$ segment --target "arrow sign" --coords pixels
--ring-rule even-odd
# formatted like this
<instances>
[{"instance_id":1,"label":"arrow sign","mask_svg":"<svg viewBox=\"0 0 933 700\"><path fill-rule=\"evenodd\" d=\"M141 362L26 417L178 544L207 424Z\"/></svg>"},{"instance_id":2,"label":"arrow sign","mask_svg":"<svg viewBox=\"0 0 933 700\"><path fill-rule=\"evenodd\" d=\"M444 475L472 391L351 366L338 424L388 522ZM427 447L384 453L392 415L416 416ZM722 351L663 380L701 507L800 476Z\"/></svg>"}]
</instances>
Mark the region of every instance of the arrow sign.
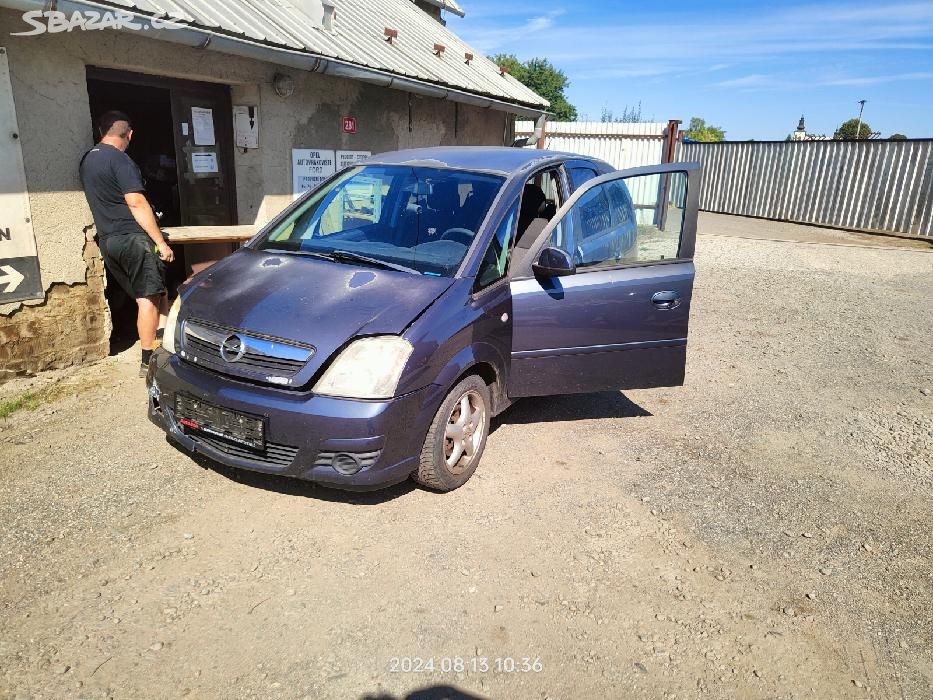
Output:
<instances>
[{"instance_id":1,"label":"arrow sign","mask_svg":"<svg viewBox=\"0 0 933 700\"><path fill-rule=\"evenodd\" d=\"M6 284L7 288L2 292L7 293L11 293L15 291L23 281L26 278L12 266L7 265L0 267L0 286Z\"/></svg>"},{"instance_id":2,"label":"arrow sign","mask_svg":"<svg viewBox=\"0 0 933 700\"><path fill-rule=\"evenodd\" d=\"M40 299L44 297L38 260L36 256L22 257L2 257L2 247L0 247L0 307L8 303L31 299Z\"/></svg>"}]
</instances>

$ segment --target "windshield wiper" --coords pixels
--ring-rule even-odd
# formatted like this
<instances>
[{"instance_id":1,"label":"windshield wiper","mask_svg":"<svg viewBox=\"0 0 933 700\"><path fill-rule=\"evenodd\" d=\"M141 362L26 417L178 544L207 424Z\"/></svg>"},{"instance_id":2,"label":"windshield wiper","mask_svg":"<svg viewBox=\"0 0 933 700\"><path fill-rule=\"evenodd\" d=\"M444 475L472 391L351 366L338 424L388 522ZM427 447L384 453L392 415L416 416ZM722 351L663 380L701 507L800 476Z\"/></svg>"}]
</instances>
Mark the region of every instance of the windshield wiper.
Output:
<instances>
[{"instance_id":1,"label":"windshield wiper","mask_svg":"<svg viewBox=\"0 0 933 700\"><path fill-rule=\"evenodd\" d=\"M331 261L335 260L332 256L324 252L310 251L309 250L293 249L263 248L262 251L272 253L285 253L293 255L307 256Z\"/></svg>"},{"instance_id":2,"label":"windshield wiper","mask_svg":"<svg viewBox=\"0 0 933 700\"><path fill-rule=\"evenodd\" d=\"M371 266L405 272L413 274L421 274L418 270L399 264L393 263L379 259L366 256L354 252L343 250L333 250L328 255L329 258L338 262L353 262L367 264Z\"/></svg>"}]
</instances>

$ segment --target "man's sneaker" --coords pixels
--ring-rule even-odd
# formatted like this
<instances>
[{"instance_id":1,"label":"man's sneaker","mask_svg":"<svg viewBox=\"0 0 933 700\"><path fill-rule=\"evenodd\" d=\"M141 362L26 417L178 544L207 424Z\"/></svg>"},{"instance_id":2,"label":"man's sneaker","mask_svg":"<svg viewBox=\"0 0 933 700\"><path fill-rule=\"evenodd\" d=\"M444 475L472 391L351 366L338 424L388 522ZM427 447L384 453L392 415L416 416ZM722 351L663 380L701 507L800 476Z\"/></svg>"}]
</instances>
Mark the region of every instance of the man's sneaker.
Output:
<instances>
[{"instance_id":1,"label":"man's sneaker","mask_svg":"<svg viewBox=\"0 0 933 700\"><path fill-rule=\"evenodd\" d=\"M139 373L139 378L146 378L148 374L149 366L147 363L141 363Z\"/></svg>"}]
</instances>

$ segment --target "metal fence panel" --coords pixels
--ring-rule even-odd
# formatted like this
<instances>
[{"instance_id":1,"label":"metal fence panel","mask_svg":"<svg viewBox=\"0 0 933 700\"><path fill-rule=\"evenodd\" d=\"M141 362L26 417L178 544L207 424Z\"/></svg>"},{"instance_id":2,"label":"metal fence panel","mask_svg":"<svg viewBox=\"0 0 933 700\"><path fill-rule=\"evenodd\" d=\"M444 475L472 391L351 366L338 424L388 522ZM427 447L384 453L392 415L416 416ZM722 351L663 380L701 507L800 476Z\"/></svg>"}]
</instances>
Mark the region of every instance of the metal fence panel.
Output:
<instances>
[{"instance_id":1,"label":"metal fence panel","mask_svg":"<svg viewBox=\"0 0 933 700\"><path fill-rule=\"evenodd\" d=\"M582 154L602 159L618 169L662 163L664 136L668 126L668 122L636 123L596 122L548 122L545 131L545 147L551 150ZM515 131L516 137L533 135L534 121L517 121Z\"/></svg>"},{"instance_id":2,"label":"metal fence panel","mask_svg":"<svg viewBox=\"0 0 933 700\"><path fill-rule=\"evenodd\" d=\"M697 161L704 165L700 204L703 210L852 229L933 236L933 140L912 140L908 141L835 141L678 143L675 159L680 162Z\"/></svg>"}]
</instances>

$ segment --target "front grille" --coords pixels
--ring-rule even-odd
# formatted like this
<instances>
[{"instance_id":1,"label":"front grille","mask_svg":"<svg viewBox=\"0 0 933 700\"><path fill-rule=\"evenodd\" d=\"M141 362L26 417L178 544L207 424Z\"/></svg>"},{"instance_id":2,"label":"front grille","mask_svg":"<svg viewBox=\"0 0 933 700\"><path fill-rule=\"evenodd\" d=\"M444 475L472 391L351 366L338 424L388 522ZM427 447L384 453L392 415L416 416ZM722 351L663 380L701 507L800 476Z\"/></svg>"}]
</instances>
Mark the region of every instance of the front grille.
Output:
<instances>
[{"instance_id":1,"label":"front grille","mask_svg":"<svg viewBox=\"0 0 933 700\"><path fill-rule=\"evenodd\" d=\"M184 323L184 357L198 364L204 364L226 373L247 373L267 379L271 376L289 379L295 376L314 354L314 349L283 340L261 337L196 320L190 320ZM234 347L242 347L243 352L234 354L235 359L223 356L222 348L234 337Z\"/></svg>"},{"instance_id":2,"label":"front grille","mask_svg":"<svg viewBox=\"0 0 933 700\"><path fill-rule=\"evenodd\" d=\"M305 363L300 361L266 357L247 351L242 358L238 360L236 364L249 368L282 376L290 377L297 373ZM208 359L219 364L225 363L220 354L219 346L208 343L191 335L186 337L186 344L190 352L200 359Z\"/></svg>"},{"instance_id":3,"label":"front grille","mask_svg":"<svg viewBox=\"0 0 933 700\"><path fill-rule=\"evenodd\" d=\"M290 446L273 443L266 443L264 451L254 450L247 447L205 434L191 434L187 436L197 443L206 445L227 456L252 462L272 467L283 468L290 466L294 461L298 451L297 447Z\"/></svg>"}]
</instances>

